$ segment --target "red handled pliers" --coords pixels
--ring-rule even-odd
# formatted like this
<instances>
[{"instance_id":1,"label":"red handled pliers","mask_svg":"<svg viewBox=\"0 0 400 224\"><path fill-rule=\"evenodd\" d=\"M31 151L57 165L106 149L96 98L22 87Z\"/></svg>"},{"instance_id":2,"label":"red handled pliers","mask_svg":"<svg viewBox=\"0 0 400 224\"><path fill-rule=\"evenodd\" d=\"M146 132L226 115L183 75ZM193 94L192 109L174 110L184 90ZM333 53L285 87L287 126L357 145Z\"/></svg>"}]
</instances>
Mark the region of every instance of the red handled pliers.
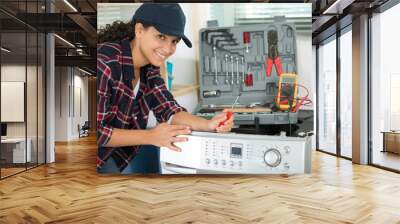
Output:
<instances>
[{"instance_id":1,"label":"red handled pliers","mask_svg":"<svg viewBox=\"0 0 400 224\"><path fill-rule=\"evenodd\" d=\"M282 72L282 66L281 61L278 50L278 35L276 30L271 30L267 32L268 46L268 57L265 62L266 64L266 73L267 77L271 77L272 65L274 64L278 76L280 76Z\"/></svg>"}]
</instances>

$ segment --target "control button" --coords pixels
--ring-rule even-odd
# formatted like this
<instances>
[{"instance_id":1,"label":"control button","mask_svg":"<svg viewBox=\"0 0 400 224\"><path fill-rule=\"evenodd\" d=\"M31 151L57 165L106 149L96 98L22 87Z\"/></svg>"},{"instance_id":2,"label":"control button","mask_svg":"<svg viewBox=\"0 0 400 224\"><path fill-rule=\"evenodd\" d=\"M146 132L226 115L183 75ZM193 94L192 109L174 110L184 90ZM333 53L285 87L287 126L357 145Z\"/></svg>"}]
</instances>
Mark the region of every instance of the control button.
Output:
<instances>
[{"instance_id":1,"label":"control button","mask_svg":"<svg viewBox=\"0 0 400 224\"><path fill-rule=\"evenodd\" d=\"M284 167L287 171L290 167L290 166L286 161L284 164Z\"/></svg>"},{"instance_id":2,"label":"control button","mask_svg":"<svg viewBox=\"0 0 400 224\"><path fill-rule=\"evenodd\" d=\"M211 164L209 163L211 162L209 158L207 158L206 161L207 164Z\"/></svg>"},{"instance_id":3,"label":"control button","mask_svg":"<svg viewBox=\"0 0 400 224\"><path fill-rule=\"evenodd\" d=\"M234 166L234 161L230 161L230 166Z\"/></svg>"},{"instance_id":4,"label":"control button","mask_svg":"<svg viewBox=\"0 0 400 224\"><path fill-rule=\"evenodd\" d=\"M284 149L286 154L289 154L290 152L290 147L289 146L285 146Z\"/></svg>"},{"instance_id":5,"label":"control button","mask_svg":"<svg viewBox=\"0 0 400 224\"><path fill-rule=\"evenodd\" d=\"M225 166L226 165L226 161L224 160L222 160L222 165Z\"/></svg>"},{"instance_id":6,"label":"control button","mask_svg":"<svg viewBox=\"0 0 400 224\"><path fill-rule=\"evenodd\" d=\"M217 165L218 164L218 160L216 159L214 159L214 164Z\"/></svg>"},{"instance_id":7,"label":"control button","mask_svg":"<svg viewBox=\"0 0 400 224\"><path fill-rule=\"evenodd\" d=\"M281 162L281 154L277 149L273 148L269 149L264 153L264 161L267 165L271 167L275 167L279 165Z\"/></svg>"}]
</instances>

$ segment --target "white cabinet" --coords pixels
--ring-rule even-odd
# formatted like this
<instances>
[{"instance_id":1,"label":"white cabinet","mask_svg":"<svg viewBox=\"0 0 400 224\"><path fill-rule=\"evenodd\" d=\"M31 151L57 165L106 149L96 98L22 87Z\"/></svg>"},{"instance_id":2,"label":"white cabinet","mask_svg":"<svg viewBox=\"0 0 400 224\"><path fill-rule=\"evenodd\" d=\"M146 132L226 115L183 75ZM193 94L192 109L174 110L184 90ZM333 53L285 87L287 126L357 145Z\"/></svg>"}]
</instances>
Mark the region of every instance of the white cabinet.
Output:
<instances>
[{"instance_id":1,"label":"white cabinet","mask_svg":"<svg viewBox=\"0 0 400 224\"><path fill-rule=\"evenodd\" d=\"M32 146L32 142L30 138L29 137L25 143L25 138L8 138L6 139L2 139L1 142L2 153L4 152L3 156L2 154L2 159L3 159L8 163L20 163L31 162L32 160L32 155L31 150ZM25 152L25 145L27 141L27 147Z\"/></svg>"}]
</instances>

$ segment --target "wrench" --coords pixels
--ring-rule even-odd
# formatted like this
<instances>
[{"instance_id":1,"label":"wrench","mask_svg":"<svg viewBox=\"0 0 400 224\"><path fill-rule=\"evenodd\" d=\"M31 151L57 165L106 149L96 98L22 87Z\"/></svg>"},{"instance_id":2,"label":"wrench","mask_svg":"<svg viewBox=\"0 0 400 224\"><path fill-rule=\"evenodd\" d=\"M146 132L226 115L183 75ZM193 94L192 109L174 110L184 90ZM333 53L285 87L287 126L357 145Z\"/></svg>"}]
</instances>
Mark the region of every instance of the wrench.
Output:
<instances>
[{"instance_id":1,"label":"wrench","mask_svg":"<svg viewBox=\"0 0 400 224\"><path fill-rule=\"evenodd\" d=\"M240 81L239 68L239 58L237 55L236 60L237 75L236 83L238 86Z\"/></svg>"},{"instance_id":2,"label":"wrench","mask_svg":"<svg viewBox=\"0 0 400 224\"><path fill-rule=\"evenodd\" d=\"M234 83L234 58L232 55L230 56L232 68L231 73L232 71L231 76L231 85L235 84Z\"/></svg>"},{"instance_id":3,"label":"wrench","mask_svg":"<svg viewBox=\"0 0 400 224\"><path fill-rule=\"evenodd\" d=\"M214 59L215 69L215 71L214 84L217 85L219 84L217 74L217 61L216 48L217 47L213 46L213 52L215 61Z\"/></svg>"},{"instance_id":4,"label":"wrench","mask_svg":"<svg viewBox=\"0 0 400 224\"><path fill-rule=\"evenodd\" d=\"M226 71L225 82L227 84L229 84L229 80L228 67L228 57L229 57L226 53L225 56L225 67Z\"/></svg>"},{"instance_id":5,"label":"wrench","mask_svg":"<svg viewBox=\"0 0 400 224\"><path fill-rule=\"evenodd\" d=\"M242 68L242 83L244 83L245 69L244 61L244 57L241 58Z\"/></svg>"}]
</instances>

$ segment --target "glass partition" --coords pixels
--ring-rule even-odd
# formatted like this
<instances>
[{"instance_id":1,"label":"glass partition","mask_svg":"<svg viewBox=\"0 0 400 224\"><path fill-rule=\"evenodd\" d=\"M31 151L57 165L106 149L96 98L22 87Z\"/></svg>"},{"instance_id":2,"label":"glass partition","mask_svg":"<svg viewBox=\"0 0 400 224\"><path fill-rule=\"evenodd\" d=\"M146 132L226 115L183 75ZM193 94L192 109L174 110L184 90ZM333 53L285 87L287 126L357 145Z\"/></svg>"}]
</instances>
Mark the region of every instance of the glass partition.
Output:
<instances>
[{"instance_id":1,"label":"glass partition","mask_svg":"<svg viewBox=\"0 0 400 224\"><path fill-rule=\"evenodd\" d=\"M400 91L400 68L398 60L398 54L400 51L400 45L397 43L400 36L398 29L394 29L400 19L400 3L393 7L379 14L375 14L371 19L372 41L372 50L371 97L371 118L372 154L371 156L372 164L395 170L400 171L400 103L399 99Z\"/></svg>"},{"instance_id":2,"label":"glass partition","mask_svg":"<svg viewBox=\"0 0 400 224\"><path fill-rule=\"evenodd\" d=\"M334 36L318 47L318 82L319 90L317 106L318 114L318 150L325 151L331 153L336 154L336 134L337 132L336 119L336 48L336 37Z\"/></svg>"},{"instance_id":3,"label":"glass partition","mask_svg":"<svg viewBox=\"0 0 400 224\"><path fill-rule=\"evenodd\" d=\"M349 26L343 33L340 37L340 129L340 139L341 145L340 149L341 155L348 158L352 158L352 37L351 26Z\"/></svg>"},{"instance_id":4,"label":"glass partition","mask_svg":"<svg viewBox=\"0 0 400 224\"><path fill-rule=\"evenodd\" d=\"M45 47L45 35L31 26L22 21L26 21L26 12L31 13L43 13L45 8L43 8L45 1L5 1L0 2L0 39L1 55L0 59L1 103L0 109L1 113L1 128L2 137L0 147L0 178L4 178L11 175L21 172L45 162L45 70L44 68L46 56Z\"/></svg>"},{"instance_id":5,"label":"glass partition","mask_svg":"<svg viewBox=\"0 0 400 224\"><path fill-rule=\"evenodd\" d=\"M2 31L1 38L1 98L1 123L6 126L6 133L2 133L1 148L2 169L0 174L4 177L26 170L26 162L30 162L31 152L26 150L27 143L26 138L26 94L27 56L27 36L25 31L15 32L6 32Z\"/></svg>"}]
</instances>

